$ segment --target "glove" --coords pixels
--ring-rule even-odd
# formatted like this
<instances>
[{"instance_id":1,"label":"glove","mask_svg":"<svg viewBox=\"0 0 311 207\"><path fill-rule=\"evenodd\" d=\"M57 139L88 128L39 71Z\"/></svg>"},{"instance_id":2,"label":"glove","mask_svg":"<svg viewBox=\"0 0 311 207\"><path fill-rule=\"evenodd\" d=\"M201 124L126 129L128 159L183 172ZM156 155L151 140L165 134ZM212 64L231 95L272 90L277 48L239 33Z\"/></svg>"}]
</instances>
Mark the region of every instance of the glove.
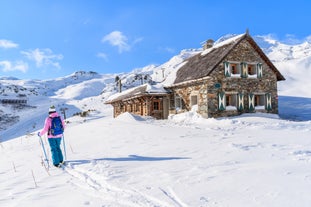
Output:
<instances>
[{"instance_id":1,"label":"glove","mask_svg":"<svg viewBox=\"0 0 311 207\"><path fill-rule=\"evenodd\" d=\"M40 132L39 132L36 134L40 137L41 137L40 134Z\"/></svg>"}]
</instances>

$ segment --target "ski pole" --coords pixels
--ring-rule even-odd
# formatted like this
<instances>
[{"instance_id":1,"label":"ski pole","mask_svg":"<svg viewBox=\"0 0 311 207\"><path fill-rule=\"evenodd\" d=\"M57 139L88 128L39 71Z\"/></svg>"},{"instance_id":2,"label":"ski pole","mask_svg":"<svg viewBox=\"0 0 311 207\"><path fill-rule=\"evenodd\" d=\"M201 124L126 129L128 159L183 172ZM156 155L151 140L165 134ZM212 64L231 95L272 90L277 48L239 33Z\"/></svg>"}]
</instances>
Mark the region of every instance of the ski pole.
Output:
<instances>
[{"instance_id":1,"label":"ski pole","mask_svg":"<svg viewBox=\"0 0 311 207\"><path fill-rule=\"evenodd\" d=\"M65 160L67 160L66 150L65 139L64 134L62 135L63 139L63 144L64 152Z\"/></svg>"},{"instance_id":2,"label":"ski pole","mask_svg":"<svg viewBox=\"0 0 311 207\"><path fill-rule=\"evenodd\" d=\"M49 164L49 160L48 162L46 151L44 145L44 144L40 135L39 136L39 132L38 135L40 142L41 145L44 153L45 159L46 163L47 161L48 169L50 167Z\"/></svg>"}]
</instances>

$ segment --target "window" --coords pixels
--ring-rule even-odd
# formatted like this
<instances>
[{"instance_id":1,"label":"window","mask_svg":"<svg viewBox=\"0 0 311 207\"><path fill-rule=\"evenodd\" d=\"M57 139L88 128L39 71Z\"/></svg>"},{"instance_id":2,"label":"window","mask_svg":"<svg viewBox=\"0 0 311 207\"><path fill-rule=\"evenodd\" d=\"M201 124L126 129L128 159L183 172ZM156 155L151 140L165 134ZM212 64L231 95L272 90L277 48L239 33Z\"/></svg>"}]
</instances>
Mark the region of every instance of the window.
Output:
<instances>
[{"instance_id":1,"label":"window","mask_svg":"<svg viewBox=\"0 0 311 207\"><path fill-rule=\"evenodd\" d=\"M238 94L236 93L228 93L221 92L218 96L218 109L221 110L237 110L238 102Z\"/></svg>"},{"instance_id":2,"label":"window","mask_svg":"<svg viewBox=\"0 0 311 207\"><path fill-rule=\"evenodd\" d=\"M249 101L249 111L254 111L254 109L258 110L262 110L266 109L267 110L271 110L271 94L254 94L250 93L248 97Z\"/></svg>"},{"instance_id":3,"label":"window","mask_svg":"<svg viewBox=\"0 0 311 207\"><path fill-rule=\"evenodd\" d=\"M160 102L158 101L154 101L153 104L153 110L160 110Z\"/></svg>"},{"instance_id":4,"label":"window","mask_svg":"<svg viewBox=\"0 0 311 207\"><path fill-rule=\"evenodd\" d=\"M237 94L226 94L225 97L226 95L226 100L225 104L226 106L226 110L236 110L237 108Z\"/></svg>"},{"instance_id":5,"label":"window","mask_svg":"<svg viewBox=\"0 0 311 207\"><path fill-rule=\"evenodd\" d=\"M263 94L256 94L254 98L254 101L255 109L264 109L265 107L265 95Z\"/></svg>"},{"instance_id":6,"label":"window","mask_svg":"<svg viewBox=\"0 0 311 207\"><path fill-rule=\"evenodd\" d=\"M264 106L264 95L255 95L255 106Z\"/></svg>"},{"instance_id":7,"label":"window","mask_svg":"<svg viewBox=\"0 0 311 207\"><path fill-rule=\"evenodd\" d=\"M241 71L239 63L229 62L224 62L225 72L225 76L227 77L236 76L240 76Z\"/></svg>"},{"instance_id":8,"label":"window","mask_svg":"<svg viewBox=\"0 0 311 207\"><path fill-rule=\"evenodd\" d=\"M256 65L252 64L248 64L248 75L251 76L256 76L257 72L256 71Z\"/></svg>"},{"instance_id":9,"label":"window","mask_svg":"<svg viewBox=\"0 0 311 207\"><path fill-rule=\"evenodd\" d=\"M169 102L170 106L169 104L170 110L174 110L175 108L175 100L174 96L170 96L170 104Z\"/></svg>"},{"instance_id":10,"label":"window","mask_svg":"<svg viewBox=\"0 0 311 207\"><path fill-rule=\"evenodd\" d=\"M177 94L176 96L175 94L175 109L177 110L182 109L182 101L181 97Z\"/></svg>"},{"instance_id":11,"label":"window","mask_svg":"<svg viewBox=\"0 0 311 207\"><path fill-rule=\"evenodd\" d=\"M191 106L197 105L198 100L197 95L192 95L191 98Z\"/></svg>"},{"instance_id":12,"label":"window","mask_svg":"<svg viewBox=\"0 0 311 207\"><path fill-rule=\"evenodd\" d=\"M256 78L261 78L263 69L262 68L262 64L260 63L239 62L229 62L225 61L224 64L224 73L226 77L236 77L249 78L247 77Z\"/></svg>"},{"instance_id":13,"label":"window","mask_svg":"<svg viewBox=\"0 0 311 207\"><path fill-rule=\"evenodd\" d=\"M240 68L238 64L232 63L230 64L231 70L232 75L239 75L240 73Z\"/></svg>"},{"instance_id":14,"label":"window","mask_svg":"<svg viewBox=\"0 0 311 207\"><path fill-rule=\"evenodd\" d=\"M236 94L226 94L226 105L229 106L236 106L237 104L237 98Z\"/></svg>"}]
</instances>

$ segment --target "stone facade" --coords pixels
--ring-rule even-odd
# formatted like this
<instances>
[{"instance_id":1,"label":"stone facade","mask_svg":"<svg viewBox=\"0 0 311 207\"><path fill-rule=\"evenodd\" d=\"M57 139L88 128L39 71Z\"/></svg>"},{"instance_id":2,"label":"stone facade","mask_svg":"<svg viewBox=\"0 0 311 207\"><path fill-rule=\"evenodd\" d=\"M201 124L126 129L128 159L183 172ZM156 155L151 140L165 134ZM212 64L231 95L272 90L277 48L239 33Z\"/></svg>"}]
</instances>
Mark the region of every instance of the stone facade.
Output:
<instances>
[{"instance_id":1,"label":"stone facade","mask_svg":"<svg viewBox=\"0 0 311 207\"><path fill-rule=\"evenodd\" d=\"M243 40L233 49L230 52L216 68L211 72L209 76L196 81L171 87L173 91L171 98L172 100L177 95L181 97L184 103L184 110L179 110L182 112L186 110L190 110L192 105L191 100L195 95L197 99L198 112L204 117L218 117L238 115L244 113L262 112L278 114L277 77L275 73L261 56L247 40ZM232 63L239 68L238 74L231 74L226 77L225 70L225 62ZM259 78L258 75L258 71L252 71L251 66L255 67L257 64L261 64L262 74ZM243 63L251 68L246 68L247 72L246 77L241 77ZM223 108L220 107L220 94L223 94L222 100L225 102Z\"/></svg>"}]
</instances>

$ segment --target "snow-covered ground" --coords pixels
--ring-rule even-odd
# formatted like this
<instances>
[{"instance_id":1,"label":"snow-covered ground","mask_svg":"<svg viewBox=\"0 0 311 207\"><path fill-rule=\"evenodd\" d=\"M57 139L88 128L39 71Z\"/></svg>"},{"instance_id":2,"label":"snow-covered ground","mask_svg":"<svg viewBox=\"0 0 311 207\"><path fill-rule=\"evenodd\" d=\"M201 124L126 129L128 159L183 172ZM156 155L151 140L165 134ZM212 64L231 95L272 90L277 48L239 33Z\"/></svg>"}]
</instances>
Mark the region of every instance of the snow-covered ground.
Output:
<instances>
[{"instance_id":1,"label":"snow-covered ground","mask_svg":"<svg viewBox=\"0 0 311 207\"><path fill-rule=\"evenodd\" d=\"M51 167L47 172L42 164L43 154L38 138L34 132L1 143L0 172L0 206L76 206L153 206L183 207L210 206L292 206L309 207L311 202L310 192L311 176L310 168L311 158L311 114L304 116L309 121L293 121L282 119L275 115L251 114L231 118L215 119L202 119L194 111L172 117L168 120L156 120L137 117L126 113L113 120L111 107L107 106L83 118L78 116L69 118L65 135L67 158L67 166L64 170Z\"/></svg>"},{"instance_id":2,"label":"snow-covered ground","mask_svg":"<svg viewBox=\"0 0 311 207\"><path fill-rule=\"evenodd\" d=\"M306 64L304 76L296 76L293 69L279 68L287 80L281 83L279 101L279 115L255 113L235 117L214 119L203 119L193 111L169 117L169 120L156 120L146 117L139 117L126 113L112 119L112 106L102 104L115 92L114 83L115 75L104 75L80 72L67 77L49 81L2 80L0 86L8 85L6 94L15 94L9 84L20 85L28 89L20 88L29 97L28 108L19 109L0 105L0 113L18 115L18 122L6 123L5 130L0 131L0 206L11 207L17 206L28 207L66 207L70 206L123 207L236 207L246 206L259 207L265 206L274 207L309 207L311 203L311 173L310 169L311 159L311 95L308 89L310 74L310 67ZM48 111L48 107L53 104L59 109L66 109L67 123L65 134L67 165L64 169L51 168L47 170L42 164L44 157L40 143L36 133L41 128ZM134 71L152 76L153 80L168 83L175 77L174 70L179 68L183 58L199 51L184 51L161 66L152 66ZM119 74L126 88L136 84L135 74ZM87 117L73 116L79 112L89 112ZM51 157L46 137L43 137L48 156ZM307 86L302 88L301 83Z\"/></svg>"}]
</instances>

